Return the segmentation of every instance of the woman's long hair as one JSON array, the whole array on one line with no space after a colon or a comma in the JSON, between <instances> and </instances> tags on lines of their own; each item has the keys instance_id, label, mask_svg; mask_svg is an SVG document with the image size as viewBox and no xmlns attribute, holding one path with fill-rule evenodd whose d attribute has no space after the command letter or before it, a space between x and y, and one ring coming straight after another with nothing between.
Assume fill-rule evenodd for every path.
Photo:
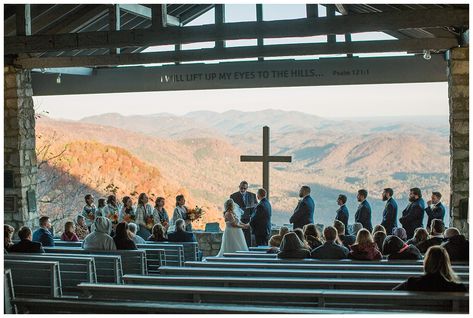
<instances>
[{"instance_id":1,"label":"woman's long hair","mask_svg":"<svg viewBox=\"0 0 473 318\"><path fill-rule=\"evenodd\" d=\"M288 232L290 233L285 234L283 238L280 246L280 250L283 251L292 251L304 249L305 247L303 243L299 238L297 234L293 232Z\"/></svg>"},{"instance_id":2,"label":"woman's long hair","mask_svg":"<svg viewBox=\"0 0 473 318\"><path fill-rule=\"evenodd\" d=\"M146 205L144 203L144 198L146 195L146 193L140 193L139 197L138 198L138 206L142 206Z\"/></svg>"},{"instance_id":3,"label":"woman's long hair","mask_svg":"<svg viewBox=\"0 0 473 318\"><path fill-rule=\"evenodd\" d=\"M440 246L431 246L427 251L425 255L424 264L424 272L427 274L436 274L438 273L448 281L458 283L459 279L453 270L451 266L450 258L446 249Z\"/></svg>"},{"instance_id":4,"label":"woman's long hair","mask_svg":"<svg viewBox=\"0 0 473 318\"><path fill-rule=\"evenodd\" d=\"M164 201L164 197L157 197L155 201L155 208L158 209L158 203L162 201L163 199Z\"/></svg>"},{"instance_id":5,"label":"woman's long hair","mask_svg":"<svg viewBox=\"0 0 473 318\"><path fill-rule=\"evenodd\" d=\"M123 239L128 238L126 239L131 239L130 235L128 231L128 225L125 221L121 222L116 226L115 233L115 238L119 239Z\"/></svg>"},{"instance_id":6,"label":"woman's long hair","mask_svg":"<svg viewBox=\"0 0 473 318\"><path fill-rule=\"evenodd\" d=\"M370 232L366 229L362 229L358 232L355 243L360 245L373 244L374 242L373 238Z\"/></svg>"},{"instance_id":7,"label":"woman's long hair","mask_svg":"<svg viewBox=\"0 0 473 318\"><path fill-rule=\"evenodd\" d=\"M74 226L73 222L69 221L65 223L64 228L64 233L69 234L70 234L74 233L73 226Z\"/></svg>"},{"instance_id":8,"label":"woman's long hair","mask_svg":"<svg viewBox=\"0 0 473 318\"><path fill-rule=\"evenodd\" d=\"M179 204L178 202L185 197L183 196L185 195L179 194L181 195L177 195L176 198L176 207L180 206L179 205Z\"/></svg>"},{"instance_id":9,"label":"woman's long hair","mask_svg":"<svg viewBox=\"0 0 473 318\"><path fill-rule=\"evenodd\" d=\"M231 199L229 199L225 201L224 206L224 214L228 211L230 211L234 213L235 205L234 201Z\"/></svg>"},{"instance_id":10,"label":"woman's long hair","mask_svg":"<svg viewBox=\"0 0 473 318\"><path fill-rule=\"evenodd\" d=\"M5 224L4 227L4 245L7 245L12 244L12 237L15 230L13 227L7 224Z\"/></svg>"},{"instance_id":11,"label":"woman's long hair","mask_svg":"<svg viewBox=\"0 0 473 318\"><path fill-rule=\"evenodd\" d=\"M421 227L420 227L416 229L414 233L414 236L416 244L417 244L428 239L429 239L429 235L426 229Z\"/></svg>"},{"instance_id":12,"label":"woman's long hair","mask_svg":"<svg viewBox=\"0 0 473 318\"><path fill-rule=\"evenodd\" d=\"M375 227L373 229L372 233L373 235L377 232L379 231L384 232L387 236L388 232L387 234L385 227L383 225L377 224L379 225L375 225Z\"/></svg>"},{"instance_id":13,"label":"woman's long hair","mask_svg":"<svg viewBox=\"0 0 473 318\"><path fill-rule=\"evenodd\" d=\"M155 240L161 240L165 239L165 234L163 226L159 223L158 223L154 225L152 231L152 235Z\"/></svg>"}]
</instances>

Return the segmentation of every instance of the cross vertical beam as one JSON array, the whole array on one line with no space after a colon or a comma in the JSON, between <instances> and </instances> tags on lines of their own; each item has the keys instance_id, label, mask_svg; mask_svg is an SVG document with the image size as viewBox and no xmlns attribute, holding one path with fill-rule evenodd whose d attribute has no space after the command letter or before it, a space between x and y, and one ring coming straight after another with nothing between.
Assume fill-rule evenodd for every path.
<instances>
[{"instance_id":1,"label":"cross vertical beam","mask_svg":"<svg viewBox=\"0 0 473 318\"><path fill-rule=\"evenodd\" d=\"M263 162L263 187L267 193L267 198L269 198L269 192L270 194L269 187L270 187L269 180L269 162L292 162L292 156L270 156L270 130L268 126L263 126L263 149L262 156L244 155L241 156L240 159L241 162Z\"/></svg>"}]
</instances>

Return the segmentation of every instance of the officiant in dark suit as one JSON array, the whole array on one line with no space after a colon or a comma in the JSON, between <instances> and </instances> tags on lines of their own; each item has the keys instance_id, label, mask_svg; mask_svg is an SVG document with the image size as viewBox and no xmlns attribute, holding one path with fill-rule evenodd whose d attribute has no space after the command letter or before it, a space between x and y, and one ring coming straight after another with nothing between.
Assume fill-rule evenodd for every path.
<instances>
[{"instance_id":1,"label":"officiant in dark suit","mask_svg":"<svg viewBox=\"0 0 473 318\"><path fill-rule=\"evenodd\" d=\"M260 188L257 192L257 198L259 202L250 218L250 225L252 230L255 237L256 246L268 246L268 241L271 235L271 218L272 210L271 205L269 201L266 197L266 189Z\"/></svg>"},{"instance_id":2,"label":"officiant in dark suit","mask_svg":"<svg viewBox=\"0 0 473 318\"><path fill-rule=\"evenodd\" d=\"M239 188L241 190L230 195L230 197L234 202L238 204L243 211L244 212L240 219L242 223L250 223L250 218L257 204L258 204L256 196L254 193L248 191L248 183L245 181L241 181ZM243 229L243 233L244 233L247 246L251 246L251 231L248 227L248 229Z\"/></svg>"},{"instance_id":3,"label":"officiant in dark suit","mask_svg":"<svg viewBox=\"0 0 473 318\"><path fill-rule=\"evenodd\" d=\"M299 193L300 200L294 212L289 221L289 222L293 224L293 229L299 228L303 229L304 225L314 223L314 217L315 203L310 194L311 190L309 186L302 186Z\"/></svg>"}]
</instances>

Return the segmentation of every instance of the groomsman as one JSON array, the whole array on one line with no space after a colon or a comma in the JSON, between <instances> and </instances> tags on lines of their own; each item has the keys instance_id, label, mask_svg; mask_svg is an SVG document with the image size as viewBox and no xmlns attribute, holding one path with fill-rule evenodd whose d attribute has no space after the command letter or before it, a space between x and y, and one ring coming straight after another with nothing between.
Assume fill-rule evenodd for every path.
<instances>
[{"instance_id":1,"label":"groomsman","mask_svg":"<svg viewBox=\"0 0 473 318\"><path fill-rule=\"evenodd\" d=\"M239 186L239 191L232 194L230 196L231 199L240 206L244 213L241 217L241 222L246 224L250 222L250 218L257 204L256 194L248 191L248 182L242 180ZM243 229L243 231L247 245L247 246L251 246L251 232L250 228L246 229Z\"/></svg>"},{"instance_id":2,"label":"groomsman","mask_svg":"<svg viewBox=\"0 0 473 318\"><path fill-rule=\"evenodd\" d=\"M370 232L372 232L371 209L370 205L366 199L367 197L367 190L363 189L359 189L361 190L358 190L357 199L360 203L356 212L355 217L355 222L358 222L362 224L364 228L368 230Z\"/></svg>"},{"instance_id":3,"label":"groomsman","mask_svg":"<svg viewBox=\"0 0 473 318\"><path fill-rule=\"evenodd\" d=\"M337 203L340 207L336 212L336 216L335 220L337 220L343 223L346 229L347 227L348 229L349 212L347 207L346 206L347 198L344 194L340 194L337 199Z\"/></svg>"},{"instance_id":4,"label":"groomsman","mask_svg":"<svg viewBox=\"0 0 473 318\"><path fill-rule=\"evenodd\" d=\"M446 211L444 206L440 201L442 196L440 192L432 192L431 201L430 199L427 203L427 208L425 208L425 211L428 216L427 226L430 230L432 220L435 219L439 219L443 221L445 216Z\"/></svg>"},{"instance_id":5,"label":"groomsman","mask_svg":"<svg viewBox=\"0 0 473 318\"><path fill-rule=\"evenodd\" d=\"M260 188L257 192L257 198L259 202L255 209L255 212L251 216L250 223L253 233L255 237L256 246L268 246L268 241L271 235L271 218L272 210L271 205L266 196L266 189Z\"/></svg>"},{"instance_id":6,"label":"groomsman","mask_svg":"<svg viewBox=\"0 0 473 318\"><path fill-rule=\"evenodd\" d=\"M309 186L302 186L299 193L299 196L301 199L295 209L293 214L290 219L289 222L293 224L293 229L299 228L302 229L304 225L314 223L314 217L315 203L310 194L311 190Z\"/></svg>"},{"instance_id":7,"label":"groomsman","mask_svg":"<svg viewBox=\"0 0 473 318\"><path fill-rule=\"evenodd\" d=\"M422 198L421 189L417 188L410 189L409 198L410 204L406 207L402 213L402 216L399 220L406 232L408 240L413 237L415 229L423 226L423 219L424 215L425 203Z\"/></svg>"},{"instance_id":8,"label":"groomsman","mask_svg":"<svg viewBox=\"0 0 473 318\"><path fill-rule=\"evenodd\" d=\"M383 212L383 216L381 224L386 230L387 235L392 235L392 231L394 227L397 227L397 217L398 207L396 202L393 197L393 188L385 188L382 194L382 200L386 202L385 207Z\"/></svg>"}]
</instances>

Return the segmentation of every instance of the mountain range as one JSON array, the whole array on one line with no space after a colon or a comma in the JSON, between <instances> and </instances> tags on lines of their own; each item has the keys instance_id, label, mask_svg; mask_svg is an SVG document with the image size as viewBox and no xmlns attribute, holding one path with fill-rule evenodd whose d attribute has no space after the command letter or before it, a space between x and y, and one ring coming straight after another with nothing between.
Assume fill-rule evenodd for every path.
<instances>
[{"instance_id":1,"label":"mountain range","mask_svg":"<svg viewBox=\"0 0 473 318\"><path fill-rule=\"evenodd\" d=\"M330 223L337 208L335 201L339 193L348 195L351 224L357 207L356 192L359 188L367 188L373 209L373 223L379 222L383 204L380 198L383 187L393 187L401 209L407 204L408 189L415 186L422 188L426 197L433 191L449 194L449 167L448 118L438 117L347 120L327 119L305 113L270 110L254 112L243 112L234 110L221 113L204 111L194 112L181 116L164 113L149 115L124 116L114 113L83 118L79 121L54 120L44 117L37 121L38 136L46 140L54 139L56 151L67 145L69 157L74 157L81 147L99 152L104 156L108 148L128 158L120 161L124 170L126 161L134 162L125 169L130 170L142 175L151 174L154 168L159 172L161 188L155 187L157 192L170 189L166 208L172 212L174 204L172 196L179 191L186 192L191 202L209 207L204 221L217 221L223 224L221 211L224 200L233 192L237 191L239 182L245 178L254 192L261 184L261 163L240 163L239 156L243 154L261 154L262 142L262 126L267 125L271 128L271 155L292 155L293 163L272 163L270 174L270 197L273 207L273 223L281 224L286 223L298 201L297 194L301 185L308 183L317 202L316 213L316 222L326 224ZM94 179L104 181L86 184L102 194L106 184L120 184L128 189L124 192L133 192L142 179L127 177L125 184L120 173L112 173L116 168L106 172L92 168L98 164L97 158L82 156L78 165L87 169L73 172L82 175L93 175ZM101 164L112 165L119 158ZM448 194L443 201L448 201Z\"/></svg>"}]
</instances>

